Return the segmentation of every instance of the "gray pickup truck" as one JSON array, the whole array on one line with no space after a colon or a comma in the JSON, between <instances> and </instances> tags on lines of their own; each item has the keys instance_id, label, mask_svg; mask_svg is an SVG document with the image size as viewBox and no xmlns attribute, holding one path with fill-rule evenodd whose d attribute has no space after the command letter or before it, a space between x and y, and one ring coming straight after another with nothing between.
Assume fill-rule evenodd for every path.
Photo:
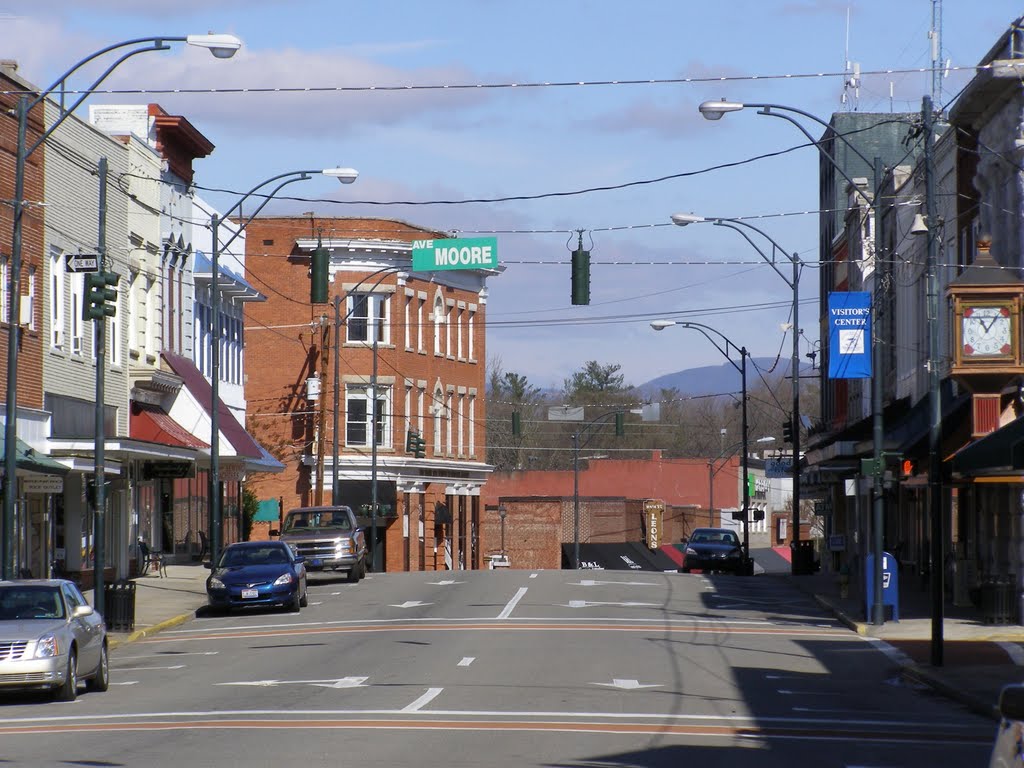
<instances>
[{"instance_id":1,"label":"gray pickup truck","mask_svg":"<svg viewBox=\"0 0 1024 768\"><path fill-rule=\"evenodd\" d=\"M298 507L289 511L284 518L281 530L270 530L271 534L288 543L295 553L305 558L304 565L308 571L336 570L346 572L349 582L357 582L365 576L367 551L365 532L358 524L353 510L347 506Z\"/></svg>"}]
</instances>

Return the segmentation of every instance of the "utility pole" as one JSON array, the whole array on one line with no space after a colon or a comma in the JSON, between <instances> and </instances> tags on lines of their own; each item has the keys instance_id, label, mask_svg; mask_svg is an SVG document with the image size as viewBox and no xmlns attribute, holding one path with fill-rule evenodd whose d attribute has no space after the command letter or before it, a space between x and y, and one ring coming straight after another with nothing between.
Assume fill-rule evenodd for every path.
<instances>
[{"instance_id":1,"label":"utility pole","mask_svg":"<svg viewBox=\"0 0 1024 768\"><path fill-rule=\"evenodd\" d=\"M872 335L873 370L872 375L873 445L873 503L871 548L874 556L871 578L873 601L871 623L877 625L885 624L885 612L883 602L883 570L882 555L883 549L884 507L883 471L884 463L883 448L884 430L883 420L884 398L883 381L884 345L881 336L883 330L880 317L884 291L882 285L882 257L884 240L882 234L882 182L884 171L881 159L875 156L873 163L874 198L872 202L874 221L874 254L873 265L874 277Z\"/></svg>"},{"instance_id":2,"label":"utility pole","mask_svg":"<svg viewBox=\"0 0 1024 768\"><path fill-rule=\"evenodd\" d=\"M322 505L324 496L325 430L326 421L325 390L323 380L326 376L327 365L329 356L329 335L326 314L320 317L320 362L319 369L321 380L320 395L317 401L318 408L316 434L316 444L317 458L314 491L314 502L316 506Z\"/></svg>"},{"instance_id":3,"label":"utility pole","mask_svg":"<svg viewBox=\"0 0 1024 768\"><path fill-rule=\"evenodd\" d=\"M928 503L931 522L930 582L932 603L931 630L931 664L937 667L943 665L944 573L944 555L945 533L941 478L941 459L939 454L941 435L941 396L939 386L938 282L936 272L939 226L939 219L936 207L934 155L933 105L930 97L923 97L922 115L924 138L924 150L927 227L927 247L925 263L928 337L928 409L930 416L928 447Z\"/></svg>"},{"instance_id":4,"label":"utility pole","mask_svg":"<svg viewBox=\"0 0 1024 768\"><path fill-rule=\"evenodd\" d=\"M105 429L104 418L106 347L105 330L107 319L102 305L94 319L94 341L96 361L94 422L94 587L93 606L101 616L105 615L104 577L105 563L105 511L106 506L105 487ZM101 274L106 271L107 261L106 235L107 199L107 179L108 161L106 157L101 157L98 164L99 182L99 216L97 260ZM87 296L88 306L92 307L93 296Z\"/></svg>"}]
</instances>

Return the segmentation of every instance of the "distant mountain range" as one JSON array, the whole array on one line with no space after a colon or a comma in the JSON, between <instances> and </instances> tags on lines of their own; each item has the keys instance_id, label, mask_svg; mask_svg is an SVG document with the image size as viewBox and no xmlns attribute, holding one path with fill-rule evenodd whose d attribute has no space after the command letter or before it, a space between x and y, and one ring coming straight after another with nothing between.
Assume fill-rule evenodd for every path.
<instances>
[{"instance_id":1,"label":"distant mountain range","mask_svg":"<svg viewBox=\"0 0 1024 768\"><path fill-rule=\"evenodd\" d=\"M675 388L683 395L704 395L738 391L742 388L740 372L728 362L718 366L707 366L683 370L658 377L638 386L637 389L646 396L657 395L661 389ZM791 372L789 359L780 359L771 374L767 373L776 362L774 358L752 358L747 359L747 382L748 390L754 387L760 380L759 369L768 381L778 380Z\"/></svg>"}]
</instances>

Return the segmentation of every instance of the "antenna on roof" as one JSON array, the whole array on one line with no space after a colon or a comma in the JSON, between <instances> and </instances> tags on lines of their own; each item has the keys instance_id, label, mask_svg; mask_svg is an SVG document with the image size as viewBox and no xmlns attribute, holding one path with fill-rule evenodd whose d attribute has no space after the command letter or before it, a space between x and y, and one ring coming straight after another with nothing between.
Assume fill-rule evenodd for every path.
<instances>
[{"instance_id":1,"label":"antenna on roof","mask_svg":"<svg viewBox=\"0 0 1024 768\"><path fill-rule=\"evenodd\" d=\"M847 12L847 22L844 67L844 79L843 92L841 96L841 103L849 109L856 109L856 106L849 104L849 95L852 90L853 94L853 102L859 102L860 73L860 63L851 63L849 55L850 21L850 10L848 7Z\"/></svg>"}]
</instances>

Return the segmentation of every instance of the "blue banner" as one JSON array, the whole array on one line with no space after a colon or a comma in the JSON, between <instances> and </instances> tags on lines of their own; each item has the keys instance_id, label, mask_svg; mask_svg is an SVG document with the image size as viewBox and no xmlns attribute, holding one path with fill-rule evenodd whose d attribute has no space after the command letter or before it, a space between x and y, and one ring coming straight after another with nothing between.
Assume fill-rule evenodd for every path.
<instances>
[{"instance_id":1,"label":"blue banner","mask_svg":"<svg viewBox=\"0 0 1024 768\"><path fill-rule=\"evenodd\" d=\"M828 300L829 367L829 379L847 379L870 378L872 374L872 355L871 294L867 292L830 292Z\"/></svg>"}]
</instances>

